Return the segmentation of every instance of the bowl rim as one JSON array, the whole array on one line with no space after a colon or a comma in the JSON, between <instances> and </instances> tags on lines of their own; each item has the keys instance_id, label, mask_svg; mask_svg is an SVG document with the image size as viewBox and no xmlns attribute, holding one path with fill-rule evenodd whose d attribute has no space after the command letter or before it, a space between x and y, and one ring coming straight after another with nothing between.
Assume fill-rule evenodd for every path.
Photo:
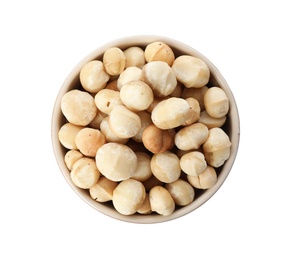
<instances>
[{"instance_id":1,"label":"bowl rim","mask_svg":"<svg viewBox=\"0 0 299 260\"><path fill-rule=\"evenodd\" d=\"M184 43L174 39L163 36L151 35L133 35L119 38L111 41L97 48L92 51L82 59L78 63L71 71L63 83L58 93L52 110L51 129L52 148L58 165L60 170L67 182L79 197L92 207L103 214L118 220L132 223L143 224L147 224L160 223L176 219L190 213L198 208L208 201L218 190L222 185L231 171L237 155L240 139L240 121L239 114L235 98L228 84L220 72L212 62L201 53L192 47ZM65 164L63 150L58 138L58 133L60 126L57 122L58 118L62 117L60 106L62 97L66 91L72 89L70 86L77 80L81 69L84 64L91 60L97 59L103 55L103 53L107 48L116 46L122 49L132 46L146 46L149 42L161 41L176 49L181 50L185 53L202 59L208 66L213 77L218 84L226 93L229 99L230 105L229 115L235 119L231 121L231 132L230 137L232 145L229 159L225 162L215 185L208 189L189 205L176 209L170 216L163 216L158 214L142 215L137 214L125 216L119 213L116 210L94 200L85 192L81 189L75 186L71 180L69 172Z\"/></svg>"}]
</instances>

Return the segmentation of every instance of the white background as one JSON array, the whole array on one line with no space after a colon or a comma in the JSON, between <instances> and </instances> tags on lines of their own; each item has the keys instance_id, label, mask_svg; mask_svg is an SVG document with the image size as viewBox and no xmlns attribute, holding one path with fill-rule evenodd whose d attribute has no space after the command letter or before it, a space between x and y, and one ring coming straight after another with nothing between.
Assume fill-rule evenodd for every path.
<instances>
[{"instance_id":1,"label":"white background","mask_svg":"<svg viewBox=\"0 0 299 260\"><path fill-rule=\"evenodd\" d=\"M299 259L299 213L298 128L298 94L299 48L298 27L299 21L297 1L286 0L282 1L155 1L28 1L0 1L0 98L0 147L1 151L0 192L0 259L97 259L105 257L112 259L269 259ZM207 203L187 216L165 223L148 225L127 223L115 220L101 214L86 204L71 189L60 172L53 154L50 128L52 111L56 96L64 80L76 64L90 52L105 43L120 37L142 34L151 34L169 37L183 42L195 48L212 61L225 77L233 92L239 108L241 123L241 139L238 155L230 175L220 189Z\"/></svg>"}]
</instances>

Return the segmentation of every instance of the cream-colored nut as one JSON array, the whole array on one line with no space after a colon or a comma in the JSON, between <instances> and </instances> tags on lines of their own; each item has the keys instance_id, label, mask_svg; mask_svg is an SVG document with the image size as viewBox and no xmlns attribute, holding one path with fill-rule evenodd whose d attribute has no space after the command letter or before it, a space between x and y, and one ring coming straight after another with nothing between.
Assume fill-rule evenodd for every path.
<instances>
[{"instance_id":1,"label":"cream-colored nut","mask_svg":"<svg viewBox=\"0 0 299 260\"><path fill-rule=\"evenodd\" d=\"M163 182L159 180L153 175L150 175L152 176L148 179L142 182L147 192L149 192L153 187L158 186L163 186L164 184Z\"/></svg>"},{"instance_id":2,"label":"cream-colored nut","mask_svg":"<svg viewBox=\"0 0 299 260\"><path fill-rule=\"evenodd\" d=\"M140 68L136 67L128 67L120 74L118 79L117 80L117 86L118 90L122 90L120 89L127 83L131 81L140 81L142 78L142 71Z\"/></svg>"},{"instance_id":3,"label":"cream-colored nut","mask_svg":"<svg viewBox=\"0 0 299 260\"><path fill-rule=\"evenodd\" d=\"M152 175L150 164L151 158L149 155L143 152L136 152L137 160L137 165L136 169L133 174L131 178L142 182L150 178Z\"/></svg>"},{"instance_id":4,"label":"cream-colored nut","mask_svg":"<svg viewBox=\"0 0 299 260\"><path fill-rule=\"evenodd\" d=\"M109 115L113 108L118 105L122 105L124 103L121 101L120 94L120 93L121 92L108 89L102 89L104 90L100 90L95 96L95 103L98 109L102 112L108 115Z\"/></svg>"},{"instance_id":5,"label":"cream-colored nut","mask_svg":"<svg viewBox=\"0 0 299 260\"><path fill-rule=\"evenodd\" d=\"M159 128L164 129L171 129L179 126L183 124L186 120L187 119L190 108L189 104L186 100L181 98L172 97L162 101L155 106L152 112L152 120L155 125Z\"/></svg>"},{"instance_id":6,"label":"cream-colored nut","mask_svg":"<svg viewBox=\"0 0 299 260\"><path fill-rule=\"evenodd\" d=\"M176 134L174 140L175 144L179 149L184 150L198 149L203 143L207 140L209 132L208 128L203 124L201 123L195 123L193 124L185 127L179 130Z\"/></svg>"},{"instance_id":7,"label":"cream-colored nut","mask_svg":"<svg viewBox=\"0 0 299 260\"><path fill-rule=\"evenodd\" d=\"M102 134L100 130L87 127L84 128L78 132L75 138L76 145L77 147L83 155L91 157L95 157L97 151L102 145L106 143L106 139L104 135Z\"/></svg>"},{"instance_id":8,"label":"cream-colored nut","mask_svg":"<svg viewBox=\"0 0 299 260\"><path fill-rule=\"evenodd\" d=\"M103 62L106 72L110 75L118 75L124 70L126 62L126 58L122 50L117 47L110 47L112 48L108 48L104 53L103 58Z\"/></svg>"},{"instance_id":9,"label":"cream-colored nut","mask_svg":"<svg viewBox=\"0 0 299 260\"><path fill-rule=\"evenodd\" d=\"M145 111L140 111L135 113L140 117L141 121L141 127L139 131L136 135L132 137L133 140L137 142L142 142L142 136L144 129L148 126L152 124L151 115L149 112Z\"/></svg>"},{"instance_id":10,"label":"cream-colored nut","mask_svg":"<svg viewBox=\"0 0 299 260\"><path fill-rule=\"evenodd\" d=\"M182 98L186 99L189 98L194 98L198 101L200 106L200 110L203 111L205 110L204 103L204 96L205 92L209 89L207 86L204 86L200 88L184 88L182 92Z\"/></svg>"},{"instance_id":11,"label":"cream-colored nut","mask_svg":"<svg viewBox=\"0 0 299 260\"><path fill-rule=\"evenodd\" d=\"M210 129L216 127L221 128L219 127L223 126L226 121L226 116L218 118L211 117L207 112L206 110L201 112L199 122L207 126L209 130Z\"/></svg>"},{"instance_id":12,"label":"cream-colored nut","mask_svg":"<svg viewBox=\"0 0 299 260\"><path fill-rule=\"evenodd\" d=\"M118 137L125 138L130 138L134 136L140 131L141 127L141 120L139 116L135 113L129 110L129 109L122 105L117 105L119 106L114 107L109 116L109 124L111 129Z\"/></svg>"},{"instance_id":13,"label":"cream-colored nut","mask_svg":"<svg viewBox=\"0 0 299 260\"><path fill-rule=\"evenodd\" d=\"M210 87L206 92L204 96L204 105L207 112L210 116L216 118L220 118L225 117L229 110L229 100L225 92L219 87Z\"/></svg>"},{"instance_id":14,"label":"cream-colored nut","mask_svg":"<svg viewBox=\"0 0 299 260\"><path fill-rule=\"evenodd\" d=\"M185 100L189 103L190 109L187 115L187 119L186 120L183 124L185 126L190 125L199 120L200 116L200 107L199 102L195 99L191 97L189 98L188 98Z\"/></svg>"},{"instance_id":15,"label":"cream-colored nut","mask_svg":"<svg viewBox=\"0 0 299 260\"><path fill-rule=\"evenodd\" d=\"M91 198L99 202L104 202L111 201L112 199L114 189L117 187L118 183L110 180L105 177L106 176L101 176L97 183L90 187L89 191Z\"/></svg>"},{"instance_id":16,"label":"cream-colored nut","mask_svg":"<svg viewBox=\"0 0 299 260\"><path fill-rule=\"evenodd\" d=\"M137 156L130 148L123 144L114 143L110 142L112 143L107 143L100 147L97 152L95 159L96 160L96 164L99 170L104 176L113 181L120 181L128 179L133 175L137 167Z\"/></svg>"},{"instance_id":17,"label":"cream-colored nut","mask_svg":"<svg viewBox=\"0 0 299 260\"><path fill-rule=\"evenodd\" d=\"M215 185L217 181L217 175L215 169L211 166L208 165L205 171L198 176L195 176L187 175L187 179L190 184L194 187L198 189L208 189Z\"/></svg>"},{"instance_id":18,"label":"cream-colored nut","mask_svg":"<svg viewBox=\"0 0 299 260\"><path fill-rule=\"evenodd\" d=\"M144 52L141 48L136 46L132 46L123 51L126 58L126 63L125 68L133 66L140 68L140 69L144 66L145 62Z\"/></svg>"},{"instance_id":19,"label":"cream-colored nut","mask_svg":"<svg viewBox=\"0 0 299 260\"><path fill-rule=\"evenodd\" d=\"M193 202L195 194L194 188L188 182L181 179L178 179L178 180L172 183L169 183L165 185L165 187L171 195L176 205L183 206L185 206Z\"/></svg>"},{"instance_id":20,"label":"cream-colored nut","mask_svg":"<svg viewBox=\"0 0 299 260\"><path fill-rule=\"evenodd\" d=\"M76 146L75 138L77 134L83 127L69 123L66 123L59 129L58 136L60 142L65 148L70 149L77 149L77 144Z\"/></svg>"},{"instance_id":21,"label":"cream-colored nut","mask_svg":"<svg viewBox=\"0 0 299 260\"><path fill-rule=\"evenodd\" d=\"M61 104L61 109L63 114L70 123L77 125L85 126L87 125L93 120L97 113L97 108L95 104L94 99L89 93L75 89L68 92L62 97Z\"/></svg>"},{"instance_id":22,"label":"cream-colored nut","mask_svg":"<svg viewBox=\"0 0 299 260\"><path fill-rule=\"evenodd\" d=\"M153 42L147 45L144 52L145 58L147 62L156 61L162 61L166 62L169 66L171 66L175 58L174 52L173 51L166 43L158 41L154 42Z\"/></svg>"},{"instance_id":23,"label":"cream-colored nut","mask_svg":"<svg viewBox=\"0 0 299 260\"><path fill-rule=\"evenodd\" d=\"M144 201L142 205L137 211L139 214L151 214L152 212L149 198L149 194L147 192L144 200Z\"/></svg>"},{"instance_id":24,"label":"cream-colored nut","mask_svg":"<svg viewBox=\"0 0 299 260\"><path fill-rule=\"evenodd\" d=\"M103 119L100 126L101 131L104 135L106 139L107 142L113 142L125 144L128 142L128 138L121 138L116 135L115 134L111 129L109 123L109 117L107 117Z\"/></svg>"},{"instance_id":25,"label":"cream-colored nut","mask_svg":"<svg viewBox=\"0 0 299 260\"><path fill-rule=\"evenodd\" d=\"M109 90L119 91L118 87L117 86L118 79L114 79L110 81L109 81L106 86L105 89L111 89Z\"/></svg>"},{"instance_id":26,"label":"cream-colored nut","mask_svg":"<svg viewBox=\"0 0 299 260\"><path fill-rule=\"evenodd\" d=\"M173 70L172 69L166 62L158 61L153 61L144 65L142 69L142 80L148 84L152 89L155 95L159 97L166 96L170 94L174 91L177 84L177 80Z\"/></svg>"},{"instance_id":27,"label":"cream-colored nut","mask_svg":"<svg viewBox=\"0 0 299 260\"><path fill-rule=\"evenodd\" d=\"M166 216L170 215L174 212L175 208L175 203L172 197L168 191L168 190L161 186L155 186L150 190L149 194L149 198L152 211L154 211L161 215Z\"/></svg>"},{"instance_id":28,"label":"cream-colored nut","mask_svg":"<svg viewBox=\"0 0 299 260\"><path fill-rule=\"evenodd\" d=\"M200 59L199 58L187 55L183 55L178 57L174 60L172 67L175 73L177 80L184 84L185 87L190 88L200 88L206 85L209 81L210 75L210 71L208 67L205 62Z\"/></svg>"},{"instance_id":29,"label":"cream-colored nut","mask_svg":"<svg viewBox=\"0 0 299 260\"><path fill-rule=\"evenodd\" d=\"M207 139L203 145L203 150L207 163L212 166L217 168L224 164L224 162L228 159L230 155L230 151L231 143L229 138L227 134L220 128L213 128L209 130L209 134Z\"/></svg>"},{"instance_id":30,"label":"cream-colored nut","mask_svg":"<svg viewBox=\"0 0 299 260\"><path fill-rule=\"evenodd\" d=\"M100 173L96 165L95 160L91 158L83 157L78 160L74 163L73 167L70 173L71 179L76 186L83 189L88 189L94 185L95 184L96 184L100 177Z\"/></svg>"},{"instance_id":31,"label":"cream-colored nut","mask_svg":"<svg viewBox=\"0 0 299 260\"><path fill-rule=\"evenodd\" d=\"M207 167L207 164L204 156L201 152L195 151L184 154L180 159L180 166L182 170L183 171L188 175L197 176L201 174Z\"/></svg>"},{"instance_id":32,"label":"cream-colored nut","mask_svg":"<svg viewBox=\"0 0 299 260\"><path fill-rule=\"evenodd\" d=\"M91 128L100 129L100 125L102 121L106 116L107 118L107 114L104 113L99 110L97 110L97 113L95 117L90 123L89 125Z\"/></svg>"},{"instance_id":33,"label":"cream-colored nut","mask_svg":"<svg viewBox=\"0 0 299 260\"><path fill-rule=\"evenodd\" d=\"M115 189L114 188L112 201L115 208L118 212L124 215L131 215L137 212L138 209L142 206L145 199L146 194L145 189L142 183L136 180L130 179L122 181Z\"/></svg>"},{"instance_id":34,"label":"cream-colored nut","mask_svg":"<svg viewBox=\"0 0 299 260\"><path fill-rule=\"evenodd\" d=\"M170 183L175 181L180 177L181 171L179 158L173 153L168 151L164 151L166 152L155 154L154 154L151 160L151 168L153 175L155 175L157 179L165 183Z\"/></svg>"},{"instance_id":35,"label":"cream-colored nut","mask_svg":"<svg viewBox=\"0 0 299 260\"><path fill-rule=\"evenodd\" d=\"M133 111L139 111L146 110L154 100L154 95L152 90L145 82L141 81L131 81L122 86L122 87L120 91L120 97L122 101L125 105L128 108Z\"/></svg>"},{"instance_id":36,"label":"cream-colored nut","mask_svg":"<svg viewBox=\"0 0 299 260\"><path fill-rule=\"evenodd\" d=\"M69 150L65 155L64 160L66 165L69 170L72 170L74 163L78 160L83 157L83 154L76 150Z\"/></svg>"},{"instance_id":37,"label":"cream-colored nut","mask_svg":"<svg viewBox=\"0 0 299 260\"><path fill-rule=\"evenodd\" d=\"M83 88L87 91L91 93L96 93L100 90L104 88L109 80L110 77L106 72L103 65L102 61L97 60L93 60L85 64L82 68L79 75L80 81Z\"/></svg>"},{"instance_id":38,"label":"cream-colored nut","mask_svg":"<svg viewBox=\"0 0 299 260\"><path fill-rule=\"evenodd\" d=\"M142 136L142 141L145 147L151 152L155 154L167 151L168 150L172 147L173 143L173 137L170 132L169 130L163 130L157 127L153 124L151 124L144 129Z\"/></svg>"}]
</instances>

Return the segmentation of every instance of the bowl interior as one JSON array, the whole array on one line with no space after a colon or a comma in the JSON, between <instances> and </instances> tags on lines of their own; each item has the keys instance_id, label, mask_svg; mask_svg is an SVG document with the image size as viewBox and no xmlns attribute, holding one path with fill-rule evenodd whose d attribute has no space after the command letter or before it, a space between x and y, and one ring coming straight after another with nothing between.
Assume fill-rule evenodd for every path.
<instances>
[{"instance_id":1,"label":"bowl interior","mask_svg":"<svg viewBox=\"0 0 299 260\"><path fill-rule=\"evenodd\" d=\"M53 147L56 159L61 171L68 183L72 188L84 201L97 210L108 216L112 217L119 220L136 223L155 223L167 221L180 217L194 210L199 207L215 194L227 177L232 167L237 154L239 142L240 128L238 111L234 97L226 81L216 67L204 56L196 50L182 43L172 39L156 36L134 36L118 39L106 44L92 52L83 59L78 64L71 72L63 84L57 96L53 111L51 131ZM222 167L216 169L218 176L217 182L214 186L207 190L199 190L195 189L196 193L194 201L189 205L182 207L176 207L176 209L170 216L162 216L158 214L142 215L137 214L126 216L119 213L114 209L111 202L103 203L99 203L93 200L90 196L88 190L81 189L75 186L71 180L69 171L64 162L64 156L67 151L60 143L58 137L59 130L66 120L61 111L60 106L61 100L64 94L72 89L82 89L79 79L79 74L81 69L84 64L91 60L97 59L101 60L104 52L107 48L115 46L124 49L133 46L137 46L145 48L147 44L154 41L162 41L169 45L173 50L176 56L187 54L200 58L209 66L211 74L210 80L207 86L219 86L225 91L230 101L230 108L225 125L222 127L230 138L232 144L231 149L231 154L229 158Z\"/></svg>"}]
</instances>

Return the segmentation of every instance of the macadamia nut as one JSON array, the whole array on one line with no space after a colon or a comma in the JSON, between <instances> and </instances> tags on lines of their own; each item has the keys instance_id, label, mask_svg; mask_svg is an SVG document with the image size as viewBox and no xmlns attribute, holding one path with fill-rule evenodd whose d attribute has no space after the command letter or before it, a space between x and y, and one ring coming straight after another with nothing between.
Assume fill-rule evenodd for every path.
<instances>
[{"instance_id":1,"label":"macadamia nut","mask_svg":"<svg viewBox=\"0 0 299 260\"><path fill-rule=\"evenodd\" d=\"M122 138L117 136L111 129L109 123L109 117L107 117L103 119L100 126L101 131L104 135L106 139L107 142L113 142L125 144L128 142L129 138Z\"/></svg>"},{"instance_id":2,"label":"macadamia nut","mask_svg":"<svg viewBox=\"0 0 299 260\"><path fill-rule=\"evenodd\" d=\"M190 184L194 187L198 189L208 189L215 185L217 181L217 175L215 169L211 166L208 165L205 171L200 174L201 175L195 176L187 175L187 179Z\"/></svg>"},{"instance_id":3,"label":"macadamia nut","mask_svg":"<svg viewBox=\"0 0 299 260\"><path fill-rule=\"evenodd\" d=\"M136 152L137 160L137 165L136 169L133 174L131 178L140 181L144 181L150 178L152 175L150 164L151 158L149 155L143 152Z\"/></svg>"},{"instance_id":4,"label":"macadamia nut","mask_svg":"<svg viewBox=\"0 0 299 260\"><path fill-rule=\"evenodd\" d=\"M139 47L134 46L130 47L123 51L126 58L126 63L125 67L127 68L132 66L137 67L141 69L144 65L145 63L144 50Z\"/></svg>"},{"instance_id":5,"label":"macadamia nut","mask_svg":"<svg viewBox=\"0 0 299 260\"><path fill-rule=\"evenodd\" d=\"M226 116L218 118L214 118L210 116L207 112L208 111L203 111L202 113L201 111L199 122L207 126L209 130L210 129L216 127L217 127L219 128L223 126L226 121Z\"/></svg>"},{"instance_id":6,"label":"macadamia nut","mask_svg":"<svg viewBox=\"0 0 299 260\"><path fill-rule=\"evenodd\" d=\"M179 81L184 84L185 87L190 88L200 88L206 85L209 81L210 75L210 71L208 67L205 62L204 63L201 59L191 56L187 55L183 55L178 57L174 60L172 67L178 80Z\"/></svg>"},{"instance_id":7,"label":"macadamia nut","mask_svg":"<svg viewBox=\"0 0 299 260\"><path fill-rule=\"evenodd\" d=\"M113 108L118 105L122 105L124 103L121 101L120 94L120 93L121 92L108 89L102 89L104 90L100 90L95 96L95 103L97 108L102 112L108 115L109 115Z\"/></svg>"},{"instance_id":8,"label":"macadamia nut","mask_svg":"<svg viewBox=\"0 0 299 260\"><path fill-rule=\"evenodd\" d=\"M58 136L60 142L65 148L70 149L77 149L77 144L76 146L75 138L78 132L83 128L82 126L78 126L70 123L66 123L59 129Z\"/></svg>"},{"instance_id":9,"label":"macadamia nut","mask_svg":"<svg viewBox=\"0 0 299 260\"><path fill-rule=\"evenodd\" d=\"M96 164L100 172L107 178L113 181L120 181L128 179L132 177L137 167L137 157L135 153L131 149L125 145L111 142L112 143L107 143L100 147L97 152L95 159L96 160Z\"/></svg>"},{"instance_id":10,"label":"macadamia nut","mask_svg":"<svg viewBox=\"0 0 299 260\"><path fill-rule=\"evenodd\" d=\"M98 60L94 60L85 64L82 68L79 76L82 87L87 91L91 93L97 93L97 92L105 87L110 77L106 72L104 68L104 66L102 62Z\"/></svg>"},{"instance_id":11,"label":"macadamia nut","mask_svg":"<svg viewBox=\"0 0 299 260\"><path fill-rule=\"evenodd\" d=\"M120 74L117 80L117 86L118 90L122 90L120 89L127 83L131 81L140 81L142 78L142 71L140 68L134 67L128 67Z\"/></svg>"},{"instance_id":12,"label":"macadamia nut","mask_svg":"<svg viewBox=\"0 0 299 260\"><path fill-rule=\"evenodd\" d=\"M186 99L190 107L188 114L186 116L186 121L182 124L185 125L190 125L194 123L199 120L200 116L200 107L199 102L195 99L191 97Z\"/></svg>"},{"instance_id":13,"label":"macadamia nut","mask_svg":"<svg viewBox=\"0 0 299 260\"><path fill-rule=\"evenodd\" d=\"M84 156L83 155L83 154L76 150L69 150L65 155L65 156L64 160L66 165L69 170L72 170L72 168L75 162Z\"/></svg>"},{"instance_id":14,"label":"macadamia nut","mask_svg":"<svg viewBox=\"0 0 299 260\"><path fill-rule=\"evenodd\" d=\"M95 184L96 184L100 177L100 173L96 165L95 160L91 158L84 157L82 158L81 158L75 162L71 171L70 175L73 182L77 187L84 189L88 189L94 185Z\"/></svg>"},{"instance_id":15,"label":"macadamia nut","mask_svg":"<svg viewBox=\"0 0 299 260\"><path fill-rule=\"evenodd\" d=\"M142 205L137 211L139 214L151 214L152 212L149 198L149 194L146 193L146 196Z\"/></svg>"},{"instance_id":16,"label":"macadamia nut","mask_svg":"<svg viewBox=\"0 0 299 260\"><path fill-rule=\"evenodd\" d=\"M82 91L75 89L68 92L62 97L61 104L61 108L63 115L67 118L68 122L76 125L86 126L87 125L93 120L97 113L97 108L94 101L93 97L87 92Z\"/></svg>"},{"instance_id":17,"label":"macadamia nut","mask_svg":"<svg viewBox=\"0 0 299 260\"><path fill-rule=\"evenodd\" d=\"M220 118L224 117L228 113L229 107L229 102L228 98L226 94L221 88L217 87L210 87L206 92L204 96L204 105L207 112L210 116L216 118Z\"/></svg>"},{"instance_id":18,"label":"macadamia nut","mask_svg":"<svg viewBox=\"0 0 299 260\"><path fill-rule=\"evenodd\" d=\"M183 206L185 206L189 204L194 200L195 192L193 188L188 182L181 179L178 179L178 180L172 183L169 183L165 185L165 187L168 191L172 197L176 205Z\"/></svg>"},{"instance_id":19,"label":"macadamia nut","mask_svg":"<svg viewBox=\"0 0 299 260\"><path fill-rule=\"evenodd\" d=\"M206 169L207 165L204 155L200 152L196 151L192 151L183 155L180 159L180 166L183 171L188 175L197 176L199 175Z\"/></svg>"},{"instance_id":20,"label":"macadamia nut","mask_svg":"<svg viewBox=\"0 0 299 260\"><path fill-rule=\"evenodd\" d=\"M110 180L105 177L106 176L101 176L97 183L90 187L89 192L91 197L95 200L99 202L104 202L111 201L112 199L114 189L117 187L118 183Z\"/></svg>"},{"instance_id":21,"label":"macadamia nut","mask_svg":"<svg viewBox=\"0 0 299 260\"><path fill-rule=\"evenodd\" d=\"M175 203L172 197L168 191L168 190L161 186L155 186L150 190L149 194L149 198L152 211L154 211L161 215L166 216L172 214L175 209Z\"/></svg>"},{"instance_id":22,"label":"macadamia nut","mask_svg":"<svg viewBox=\"0 0 299 260\"><path fill-rule=\"evenodd\" d=\"M113 193L112 201L115 208L118 212L124 215L131 215L137 212L138 209L142 206L145 199L146 194L145 189L142 183L136 180L132 179L122 181L114 190Z\"/></svg>"},{"instance_id":23,"label":"macadamia nut","mask_svg":"<svg viewBox=\"0 0 299 260\"><path fill-rule=\"evenodd\" d=\"M163 42L157 41L158 42L153 42L147 45L144 52L145 58L147 62L156 61L162 61L166 62L169 66L171 66L175 58L174 54L172 50L167 44Z\"/></svg>"},{"instance_id":24,"label":"macadamia nut","mask_svg":"<svg viewBox=\"0 0 299 260\"><path fill-rule=\"evenodd\" d=\"M123 52L120 48L116 47L110 47L112 48L108 48L104 53L103 58L103 62L106 72L110 75L118 75L124 70L126 62L126 58Z\"/></svg>"}]
</instances>

